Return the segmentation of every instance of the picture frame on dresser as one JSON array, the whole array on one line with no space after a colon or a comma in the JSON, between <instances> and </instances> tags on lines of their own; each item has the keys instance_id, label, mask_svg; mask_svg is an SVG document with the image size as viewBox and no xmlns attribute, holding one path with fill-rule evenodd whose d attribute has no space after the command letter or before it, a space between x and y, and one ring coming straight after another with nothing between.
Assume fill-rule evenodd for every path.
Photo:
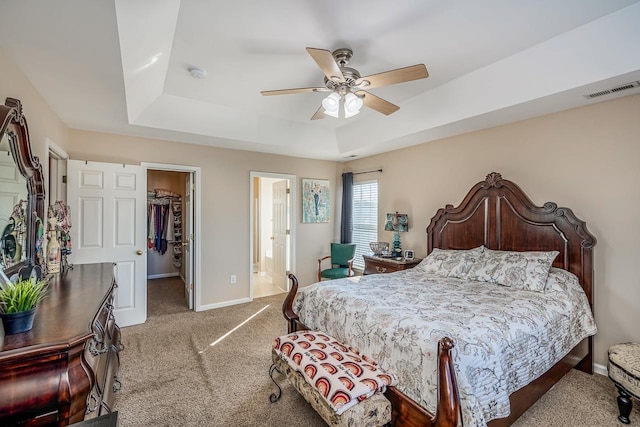
<instances>
[{"instance_id":1,"label":"picture frame on dresser","mask_svg":"<svg viewBox=\"0 0 640 427\"><path fill-rule=\"evenodd\" d=\"M406 260L413 260L414 258L414 251L412 250L404 250L403 257Z\"/></svg>"}]
</instances>

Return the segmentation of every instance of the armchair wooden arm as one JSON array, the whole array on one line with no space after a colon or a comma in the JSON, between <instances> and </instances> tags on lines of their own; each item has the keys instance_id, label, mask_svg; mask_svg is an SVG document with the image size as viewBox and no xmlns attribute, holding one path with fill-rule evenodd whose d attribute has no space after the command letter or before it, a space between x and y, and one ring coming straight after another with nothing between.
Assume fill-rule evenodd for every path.
<instances>
[{"instance_id":1,"label":"armchair wooden arm","mask_svg":"<svg viewBox=\"0 0 640 427\"><path fill-rule=\"evenodd\" d=\"M322 271L321 264L323 260L331 258L331 256L329 255L318 259L318 281L321 281L321 273Z\"/></svg>"}]
</instances>

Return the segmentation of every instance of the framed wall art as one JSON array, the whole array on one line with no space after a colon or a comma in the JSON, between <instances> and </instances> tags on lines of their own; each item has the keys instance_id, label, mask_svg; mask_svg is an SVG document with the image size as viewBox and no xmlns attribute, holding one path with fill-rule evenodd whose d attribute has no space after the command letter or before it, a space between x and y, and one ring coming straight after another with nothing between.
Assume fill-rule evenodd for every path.
<instances>
[{"instance_id":1,"label":"framed wall art","mask_svg":"<svg viewBox=\"0 0 640 427\"><path fill-rule=\"evenodd\" d=\"M330 222L331 215L330 196L330 181L319 179L308 179L302 178L302 223L323 223Z\"/></svg>"}]
</instances>

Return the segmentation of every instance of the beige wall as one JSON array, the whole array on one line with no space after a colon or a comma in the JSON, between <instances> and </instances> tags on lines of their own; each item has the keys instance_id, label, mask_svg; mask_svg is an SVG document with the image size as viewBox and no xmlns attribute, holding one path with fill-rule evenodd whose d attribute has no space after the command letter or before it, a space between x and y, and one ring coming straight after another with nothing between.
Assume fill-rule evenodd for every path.
<instances>
[{"instance_id":1,"label":"beige wall","mask_svg":"<svg viewBox=\"0 0 640 427\"><path fill-rule=\"evenodd\" d=\"M595 363L606 365L608 347L616 342L640 341L640 278L637 267L640 260L640 226L637 216L640 211L640 94L611 101L454 137L350 162L343 165L345 171L358 171L383 167L384 173L373 176L363 175L362 179L379 178L380 227L383 213L397 211L410 215L410 232L402 234L403 248L416 250L416 255L424 256L426 252L425 229L438 208L448 204L458 205L471 187L493 171L500 172L504 178L516 182L539 206L548 200L570 208L585 222L598 241L595 250L595 315L599 331L595 339ZM379 228L380 240L392 241L392 234Z\"/></svg>"},{"instance_id":2,"label":"beige wall","mask_svg":"<svg viewBox=\"0 0 640 427\"><path fill-rule=\"evenodd\" d=\"M250 171L256 171L297 175L297 197L294 203L297 214L295 245L295 266L293 270L303 286L315 282L317 259L326 253L332 240L334 226L333 222L322 224L300 224L300 178L306 177L331 179L332 194L335 194L335 180L337 164L333 162L304 159L237 150L223 149L158 140L130 137L76 130L70 130L68 152L72 159L135 164L146 162L189 165L202 167L202 219L201 230L195 237L202 239L202 304L207 305L248 298L251 266L250 245ZM233 274L237 275L237 284L230 284L228 277Z\"/></svg>"},{"instance_id":3,"label":"beige wall","mask_svg":"<svg viewBox=\"0 0 640 427\"><path fill-rule=\"evenodd\" d=\"M48 176L48 153L46 138L50 139L63 149L66 149L69 131L67 127L50 107L12 60L7 57L2 49L0 49L0 101L3 105L7 97L17 98L22 102L24 114L27 120L33 154L39 158L43 167L44 177ZM49 180L45 179L46 186Z\"/></svg>"}]
</instances>

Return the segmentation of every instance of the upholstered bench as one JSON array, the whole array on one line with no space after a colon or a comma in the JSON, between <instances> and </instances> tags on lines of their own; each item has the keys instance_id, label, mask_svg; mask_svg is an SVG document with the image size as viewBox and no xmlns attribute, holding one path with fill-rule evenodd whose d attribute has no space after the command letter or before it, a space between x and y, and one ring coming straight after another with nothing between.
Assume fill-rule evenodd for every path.
<instances>
[{"instance_id":1,"label":"upholstered bench","mask_svg":"<svg viewBox=\"0 0 640 427\"><path fill-rule=\"evenodd\" d=\"M622 423L629 424L630 422L629 418L632 408L632 403L631 398L640 399L640 343L625 343L623 344L617 344L610 347L608 353L609 360L608 365L608 373L609 377L615 384L619 392L617 399L619 410L619 414L618 418Z\"/></svg>"},{"instance_id":2,"label":"upholstered bench","mask_svg":"<svg viewBox=\"0 0 640 427\"><path fill-rule=\"evenodd\" d=\"M323 419L329 426L360 427L378 427L386 425L391 421L391 404L383 393L385 386L395 384L395 378L378 368L372 360L358 354L353 349L349 349L329 336L313 331L302 331L276 338L272 352L273 365L270 370L271 378L278 388L278 392L271 395L269 400L273 403L281 398L281 389L273 376L275 371L282 373L294 387ZM358 390L359 382L366 384L369 392L352 400L340 389L344 386L353 391ZM376 386L370 378L373 375L383 379Z\"/></svg>"}]
</instances>

